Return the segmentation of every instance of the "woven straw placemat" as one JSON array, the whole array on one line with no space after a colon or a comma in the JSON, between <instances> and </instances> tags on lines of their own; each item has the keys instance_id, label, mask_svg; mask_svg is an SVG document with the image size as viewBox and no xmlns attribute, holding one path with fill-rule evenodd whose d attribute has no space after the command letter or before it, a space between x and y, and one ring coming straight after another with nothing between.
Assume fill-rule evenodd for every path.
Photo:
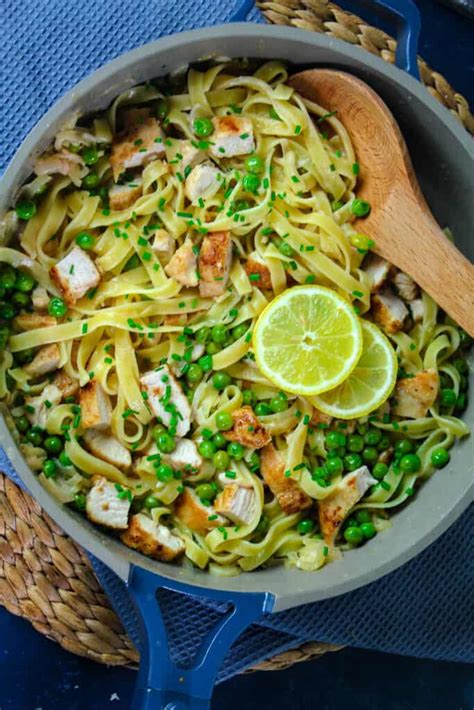
<instances>
[{"instance_id":1,"label":"woven straw placemat","mask_svg":"<svg viewBox=\"0 0 474 710\"><path fill-rule=\"evenodd\" d=\"M0 473L0 603L9 611L30 621L34 628L69 651L109 665L137 667L140 655L127 636L100 585L83 550L63 532L30 496ZM286 24L331 35L361 47L394 64L396 41L386 33L365 23L362 19L325 0L280 0L276 2L259 0L258 4L269 23ZM455 91L442 75L433 70L420 57L419 62L420 76L428 91L454 114L470 133L474 135L474 119L466 99ZM278 655L250 670L281 670L298 662L316 658L329 651L335 651L342 647L315 641Z\"/></svg>"}]
</instances>

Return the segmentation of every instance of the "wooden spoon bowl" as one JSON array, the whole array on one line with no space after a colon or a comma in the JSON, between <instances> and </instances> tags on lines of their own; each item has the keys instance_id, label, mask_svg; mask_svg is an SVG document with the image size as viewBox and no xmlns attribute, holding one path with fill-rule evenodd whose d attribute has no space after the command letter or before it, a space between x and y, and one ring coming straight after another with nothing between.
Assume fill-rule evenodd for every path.
<instances>
[{"instance_id":1,"label":"wooden spoon bowl","mask_svg":"<svg viewBox=\"0 0 474 710\"><path fill-rule=\"evenodd\" d=\"M371 203L371 212L366 218L356 220L355 227L375 241L374 251L411 276L461 327L474 337L474 267L451 242L436 222L423 196L415 175L406 144L396 121L388 108L378 95L364 82L345 72L326 69L312 69L293 75L288 83L304 97L321 105L330 112L335 111L350 135L360 167L360 182L356 196Z\"/></svg>"}]
</instances>

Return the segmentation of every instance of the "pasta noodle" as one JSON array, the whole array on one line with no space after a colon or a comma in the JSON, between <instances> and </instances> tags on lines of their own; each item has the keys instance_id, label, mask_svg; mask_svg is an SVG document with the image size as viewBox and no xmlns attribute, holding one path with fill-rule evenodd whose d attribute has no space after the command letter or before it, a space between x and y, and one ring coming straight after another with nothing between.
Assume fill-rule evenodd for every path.
<instances>
[{"instance_id":1,"label":"pasta noodle","mask_svg":"<svg viewBox=\"0 0 474 710\"><path fill-rule=\"evenodd\" d=\"M223 577L279 562L312 572L389 526L388 512L412 498L421 482L449 460L449 448L469 431L458 415L465 407L467 383L464 353L467 337L414 283L398 281L393 268L379 261L384 283L376 284L369 251L373 243L354 228L358 167L351 139L337 115L295 93L287 83L286 66L276 61L260 65L254 73L223 63L190 69L182 79L139 85L118 96L108 110L93 116L75 117L57 135L53 148L35 163L36 176L20 189L16 210L7 213L0 255L0 395L8 419L28 461L59 502L85 512L92 521L121 532L124 542L162 560L178 559ZM386 331L398 358L398 381L392 397L376 411L355 420L336 420L315 409L310 399L281 391L257 369L251 333L262 310L278 295L295 285L313 283L327 286ZM365 470L370 477L368 491L349 503L330 538L322 514L339 495L344 507L348 475ZM382 321L373 308L379 289L402 301L405 315L398 326ZM425 379L431 378L430 392L423 392ZM299 503L286 504L285 494Z\"/></svg>"}]
</instances>

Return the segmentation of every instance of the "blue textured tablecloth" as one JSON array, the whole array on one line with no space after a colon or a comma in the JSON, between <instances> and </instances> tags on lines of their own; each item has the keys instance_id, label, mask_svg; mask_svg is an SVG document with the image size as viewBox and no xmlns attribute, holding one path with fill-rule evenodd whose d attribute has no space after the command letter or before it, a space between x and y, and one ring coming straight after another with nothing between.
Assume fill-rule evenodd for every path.
<instances>
[{"instance_id":1,"label":"blue textured tablecloth","mask_svg":"<svg viewBox=\"0 0 474 710\"><path fill-rule=\"evenodd\" d=\"M474 507L471 507L450 530L428 549L399 570L364 588L335 599L304 606L266 617L261 624L251 627L238 641L225 659L219 679L223 679L265 658L309 640L318 640L411 655L459 661L474 661L474 636L473 553ZM0 23L4 48L0 71L0 167L2 171L27 132L51 104L82 78L107 61L130 49L172 32L226 21L235 11L235 3L218 0L126 0L87 0L0 0ZM209 621L209 610L192 601L174 599L172 608L174 632L173 654L181 660L189 656L193 644ZM101 564L94 561L97 571L114 604L119 610L130 635L138 642L138 634L133 613L123 583ZM15 479L14 473L0 450L0 468ZM253 10L248 19L262 20L257 10ZM171 609L165 607L164 614L171 619Z\"/></svg>"}]
</instances>

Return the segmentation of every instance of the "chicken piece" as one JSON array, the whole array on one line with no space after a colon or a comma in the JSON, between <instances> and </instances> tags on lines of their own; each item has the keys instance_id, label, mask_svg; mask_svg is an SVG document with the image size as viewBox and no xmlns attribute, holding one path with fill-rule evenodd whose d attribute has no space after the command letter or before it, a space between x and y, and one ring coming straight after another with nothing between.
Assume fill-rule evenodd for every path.
<instances>
[{"instance_id":1,"label":"chicken piece","mask_svg":"<svg viewBox=\"0 0 474 710\"><path fill-rule=\"evenodd\" d=\"M365 258L362 269L370 276L371 282L371 293L378 293L395 271L395 267L377 254L371 253Z\"/></svg>"},{"instance_id":2,"label":"chicken piece","mask_svg":"<svg viewBox=\"0 0 474 710\"><path fill-rule=\"evenodd\" d=\"M151 117L151 112L150 108L144 107L139 108L130 108L123 112L121 119L121 125L123 125L123 131L128 130L137 126L143 125L147 119Z\"/></svg>"},{"instance_id":3,"label":"chicken piece","mask_svg":"<svg viewBox=\"0 0 474 710\"><path fill-rule=\"evenodd\" d=\"M187 320L187 314L183 314L177 313L179 314L171 314L165 315L163 321L163 325L176 326L185 327Z\"/></svg>"},{"instance_id":4,"label":"chicken piece","mask_svg":"<svg viewBox=\"0 0 474 710\"><path fill-rule=\"evenodd\" d=\"M313 428L326 428L332 423L333 417L322 412L314 406L313 408L310 421L309 426ZM321 427L318 425L323 425Z\"/></svg>"},{"instance_id":5,"label":"chicken piece","mask_svg":"<svg viewBox=\"0 0 474 710\"><path fill-rule=\"evenodd\" d=\"M56 374L52 382L52 384L56 385L61 391L63 398L74 396L79 390L79 384L78 380L72 378L61 368Z\"/></svg>"},{"instance_id":6,"label":"chicken piece","mask_svg":"<svg viewBox=\"0 0 474 710\"><path fill-rule=\"evenodd\" d=\"M246 405L237 409L232 412L233 425L231 430L223 432L225 437L231 441L235 441L249 448L259 449L263 447L271 441L271 436L262 425L250 406Z\"/></svg>"},{"instance_id":7,"label":"chicken piece","mask_svg":"<svg viewBox=\"0 0 474 710\"><path fill-rule=\"evenodd\" d=\"M26 415L31 424L46 429L47 419L51 410L61 402L62 396L61 390L54 384L48 384L38 396L31 397L25 397L25 407Z\"/></svg>"},{"instance_id":8,"label":"chicken piece","mask_svg":"<svg viewBox=\"0 0 474 710\"><path fill-rule=\"evenodd\" d=\"M404 301L410 302L415 300L419 293L419 288L413 279L407 274L403 272L399 272L393 277L392 282L395 287L398 294Z\"/></svg>"},{"instance_id":9,"label":"chicken piece","mask_svg":"<svg viewBox=\"0 0 474 710\"><path fill-rule=\"evenodd\" d=\"M417 299L410 301L409 305L411 313L412 318L415 324L423 321L424 315L424 305L422 299Z\"/></svg>"},{"instance_id":10,"label":"chicken piece","mask_svg":"<svg viewBox=\"0 0 474 710\"><path fill-rule=\"evenodd\" d=\"M125 210L134 204L138 198L142 196L143 190L143 184L142 180L137 178L130 182L122 185L118 184L111 187L108 192L110 208L115 211Z\"/></svg>"},{"instance_id":11,"label":"chicken piece","mask_svg":"<svg viewBox=\"0 0 474 710\"><path fill-rule=\"evenodd\" d=\"M95 456L115 466L120 469L126 469L131 466L132 460L129 450L116 438L112 434L103 432L93 429L87 429L84 435L84 440L90 452Z\"/></svg>"},{"instance_id":12,"label":"chicken piece","mask_svg":"<svg viewBox=\"0 0 474 710\"><path fill-rule=\"evenodd\" d=\"M369 469L364 465L350 473L346 474L343 478L337 485L335 489L328 497L318 501L318 505L320 528L323 535L324 539L328 546L333 546L340 528L343 522L353 508L365 494L371 485L375 485L377 482L371 475Z\"/></svg>"},{"instance_id":13,"label":"chicken piece","mask_svg":"<svg viewBox=\"0 0 474 710\"><path fill-rule=\"evenodd\" d=\"M177 149L174 153L170 162L174 171L175 172L179 172L183 174L187 168L191 168L207 160L207 155L204 151L193 145L191 141L184 138L177 143Z\"/></svg>"},{"instance_id":14,"label":"chicken piece","mask_svg":"<svg viewBox=\"0 0 474 710\"><path fill-rule=\"evenodd\" d=\"M50 274L52 279L61 290L66 301L69 306L74 305L87 291L96 287L100 281L100 274L93 261L87 253L79 247L75 246L67 255L53 266L50 270Z\"/></svg>"},{"instance_id":15,"label":"chicken piece","mask_svg":"<svg viewBox=\"0 0 474 710\"><path fill-rule=\"evenodd\" d=\"M197 203L200 198L206 199L212 197L219 190L223 177L223 173L215 166L211 163L203 163L195 166L186 178L185 187L185 194L189 201L193 204Z\"/></svg>"},{"instance_id":16,"label":"chicken piece","mask_svg":"<svg viewBox=\"0 0 474 710\"><path fill-rule=\"evenodd\" d=\"M199 254L199 266L198 268L200 277L199 288L201 296L206 297L213 297L221 295L225 291L229 275L232 258L232 249L233 247L230 232L226 231L220 232L213 232L204 237Z\"/></svg>"},{"instance_id":17,"label":"chicken piece","mask_svg":"<svg viewBox=\"0 0 474 710\"><path fill-rule=\"evenodd\" d=\"M157 370L150 371L140 378L140 384L148 396L148 403L157 418L159 418L166 427L170 426L172 419L176 419L176 435L183 438L190 429L191 411L191 406L180 385L168 366L164 365Z\"/></svg>"},{"instance_id":18,"label":"chicken piece","mask_svg":"<svg viewBox=\"0 0 474 710\"><path fill-rule=\"evenodd\" d=\"M260 453L261 458L260 463L260 469L262 477L274 495L275 495L280 506L285 513L289 515L310 508L312 504L312 500L299 486L297 482L289 477L285 476L285 468L284 461L280 453L276 450L274 446L270 443L263 448Z\"/></svg>"},{"instance_id":19,"label":"chicken piece","mask_svg":"<svg viewBox=\"0 0 474 710\"><path fill-rule=\"evenodd\" d=\"M210 147L210 152L212 156L219 159L232 157L252 153L255 149L255 144L252 123L250 119L239 116L216 116L212 120L214 126L214 130Z\"/></svg>"},{"instance_id":20,"label":"chicken piece","mask_svg":"<svg viewBox=\"0 0 474 710\"><path fill-rule=\"evenodd\" d=\"M256 504L256 497L254 489L249 487L239 486L236 482L225 486L223 491L216 498L214 504L214 508L216 512L223 515L234 523L246 525L250 524L254 517Z\"/></svg>"},{"instance_id":21,"label":"chicken piece","mask_svg":"<svg viewBox=\"0 0 474 710\"><path fill-rule=\"evenodd\" d=\"M371 310L375 323L381 327L387 334L393 334L402 329L405 319L408 314L408 310L403 301L393 294L390 290L387 289L382 292L373 296L371 300Z\"/></svg>"},{"instance_id":22,"label":"chicken piece","mask_svg":"<svg viewBox=\"0 0 474 710\"><path fill-rule=\"evenodd\" d=\"M49 315L34 313L22 313L14 318L13 322L14 326L23 331L27 331L54 326L57 325L57 319Z\"/></svg>"},{"instance_id":23,"label":"chicken piece","mask_svg":"<svg viewBox=\"0 0 474 710\"><path fill-rule=\"evenodd\" d=\"M128 518L131 502L131 497L122 494L129 490L121 487L117 488L116 484L107 480L105 477L96 476L93 480L93 485L88 493L86 501L86 513L88 518L93 522L106 527L119 530L128 528Z\"/></svg>"},{"instance_id":24,"label":"chicken piece","mask_svg":"<svg viewBox=\"0 0 474 710\"><path fill-rule=\"evenodd\" d=\"M183 541L175 535L164 525L156 523L149 517L141 513L131 516L127 530L120 536L123 543L129 547L138 551L149 557L166 562L170 562L183 553L185 548Z\"/></svg>"},{"instance_id":25,"label":"chicken piece","mask_svg":"<svg viewBox=\"0 0 474 710\"><path fill-rule=\"evenodd\" d=\"M271 274L269 269L258 256L256 253L250 255L245 264L244 269L251 281L252 285L262 290L271 290L272 288Z\"/></svg>"},{"instance_id":26,"label":"chicken piece","mask_svg":"<svg viewBox=\"0 0 474 710\"><path fill-rule=\"evenodd\" d=\"M165 229L157 229L154 234L154 237L152 245L152 250L161 256L170 257L173 252L174 248L174 239L170 235Z\"/></svg>"},{"instance_id":27,"label":"chicken piece","mask_svg":"<svg viewBox=\"0 0 474 710\"><path fill-rule=\"evenodd\" d=\"M216 513L213 506L205 506L199 499L194 491L190 487L185 487L183 493L176 499L174 510L175 516L185 525L193 531L201 535L205 535L210 529L225 525L228 521L220 515Z\"/></svg>"},{"instance_id":28,"label":"chicken piece","mask_svg":"<svg viewBox=\"0 0 474 710\"><path fill-rule=\"evenodd\" d=\"M165 268L165 272L171 277L175 278L178 282L185 286L192 287L198 285L197 262L197 257L193 249L193 245L191 239L186 239L182 246L178 248Z\"/></svg>"},{"instance_id":29,"label":"chicken piece","mask_svg":"<svg viewBox=\"0 0 474 710\"><path fill-rule=\"evenodd\" d=\"M146 117L142 114L139 120L132 122L137 116L136 112L132 117L125 118L126 126L124 131L114 136L110 158L115 183L125 170L139 167L165 154L164 140L165 136L156 119L150 116Z\"/></svg>"},{"instance_id":30,"label":"chicken piece","mask_svg":"<svg viewBox=\"0 0 474 710\"><path fill-rule=\"evenodd\" d=\"M393 408L393 413L397 416L404 418L420 418L426 416L429 409L434 403L438 394L439 384L439 378L435 370L429 369L418 372L414 377L409 377L398 380L394 392L394 398L396 403Z\"/></svg>"},{"instance_id":31,"label":"chicken piece","mask_svg":"<svg viewBox=\"0 0 474 710\"><path fill-rule=\"evenodd\" d=\"M42 311L47 309L49 304L50 299L48 293L45 288L38 286L32 291L32 304L34 309L38 311Z\"/></svg>"},{"instance_id":32,"label":"chicken piece","mask_svg":"<svg viewBox=\"0 0 474 710\"><path fill-rule=\"evenodd\" d=\"M148 449L146 453L146 457L160 452L162 462L168 464L175 470L183 470L187 472L198 470L202 464L202 458L199 453L195 441L188 439L178 439L174 451L168 454L161 453L157 448L156 444L152 444Z\"/></svg>"},{"instance_id":33,"label":"chicken piece","mask_svg":"<svg viewBox=\"0 0 474 710\"><path fill-rule=\"evenodd\" d=\"M84 429L94 428L100 430L108 429L111 425L112 413L112 407L109 395L105 392L100 383L96 380L92 380L80 389L79 401L81 408L81 422Z\"/></svg>"},{"instance_id":34,"label":"chicken piece","mask_svg":"<svg viewBox=\"0 0 474 710\"><path fill-rule=\"evenodd\" d=\"M37 352L33 359L24 369L31 377L38 377L47 374L56 370L59 366L61 359L59 346L54 343L48 345L42 346Z\"/></svg>"},{"instance_id":35,"label":"chicken piece","mask_svg":"<svg viewBox=\"0 0 474 710\"><path fill-rule=\"evenodd\" d=\"M34 171L37 176L41 175L58 174L70 177L72 173L79 173L84 166L84 162L80 155L68 152L61 152L39 157L35 162L34 167Z\"/></svg>"}]
</instances>

